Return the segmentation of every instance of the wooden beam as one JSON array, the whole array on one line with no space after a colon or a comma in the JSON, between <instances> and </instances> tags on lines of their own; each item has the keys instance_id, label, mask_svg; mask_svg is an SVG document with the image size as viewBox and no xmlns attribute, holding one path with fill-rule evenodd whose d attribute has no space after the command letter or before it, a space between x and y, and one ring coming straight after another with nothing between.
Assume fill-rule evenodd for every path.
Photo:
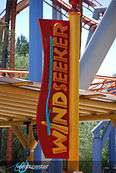
<instances>
[{"instance_id":1,"label":"wooden beam","mask_svg":"<svg viewBox=\"0 0 116 173\"><path fill-rule=\"evenodd\" d=\"M26 125L24 124L31 121L27 120L29 121L23 120L24 121L18 120L5 120L7 121L3 120L0 120L0 127L11 127L12 125L17 126L22 126ZM33 120L32 123L34 126L36 124L36 120Z\"/></svg>"},{"instance_id":2,"label":"wooden beam","mask_svg":"<svg viewBox=\"0 0 116 173\"><path fill-rule=\"evenodd\" d=\"M91 111L99 113L99 112L103 113L107 113L109 111L103 108L99 108L88 106L82 105L78 107L82 110L86 110L91 112Z\"/></svg>"},{"instance_id":3,"label":"wooden beam","mask_svg":"<svg viewBox=\"0 0 116 173\"><path fill-rule=\"evenodd\" d=\"M20 95L26 95L26 98L28 96L30 98L34 98L38 97L37 93L39 92L37 91L33 89L34 90L30 89L29 89L22 87L13 86L9 84L3 84L1 85L0 86L0 90L1 92L5 92L6 94L6 92L10 93L14 93Z\"/></svg>"},{"instance_id":4,"label":"wooden beam","mask_svg":"<svg viewBox=\"0 0 116 173\"><path fill-rule=\"evenodd\" d=\"M36 117L36 113L29 113L22 111L24 112L20 111L20 112L14 109L6 108L8 109L2 108L0 106L0 113L1 115L8 114L8 116L19 118L24 118L22 119L29 118L35 118Z\"/></svg>"},{"instance_id":5,"label":"wooden beam","mask_svg":"<svg viewBox=\"0 0 116 173\"><path fill-rule=\"evenodd\" d=\"M23 103L18 103L14 101L13 102L9 100L7 101L8 100L5 101L4 99L0 98L0 105L3 106L13 107L16 108L14 107L21 108L23 110L32 111L32 112L36 110L37 109L37 105L33 105L33 102L31 106L26 104L24 101L24 103L22 102Z\"/></svg>"},{"instance_id":6,"label":"wooden beam","mask_svg":"<svg viewBox=\"0 0 116 173\"><path fill-rule=\"evenodd\" d=\"M30 144L34 138L33 135L33 129L31 124L29 124L29 128L28 126L29 130L29 132L27 138L28 144L28 148L30 148Z\"/></svg>"},{"instance_id":7,"label":"wooden beam","mask_svg":"<svg viewBox=\"0 0 116 173\"><path fill-rule=\"evenodd\" d=\"M0 128L10 128L12 126L9 125L5 125L7 126L3 125L0 125Z\"/></svg>"},{"instance_id":8,"label":"wooden beam","mask_svg":"<svg viewBox=\"0 0 116 173\"><path fill-rule=\"evenodd\" d=\"M81 122L82 121L91 121L104 120L113 120L114 119L115 121L116 117L116 114L108 114L110 115L106 114L100 114L96 115L96 114L87 115L81 114L79 118Z\"/></svg>"},{"instance_id":9,"label":"wooden beam","mask_svg":"<svg viewBox=\"0 0 116 173\"><path fill-rule=\"evenodd\" d=\"M10 112L7 110L1 111L0 109L0 118L3 117L7 118L8 119L14 119L26 121L27 120L31 117L30 116L26 116L24 113L24 115L20 115L17 111L17 114L12 112Z\"/></svg>"},{"instance_id":10,"label":"wooden beam","mask_svg":"<svg viewBox=\"0 0 116 173\"><path fill-rule=\"evenodd\" d=\"M28 147L30 150L34 150L37 144L37 142L35 140L33 133L33 126L32 122L29 126L29 130L28 139Z\"/></svg>"},{"instance_id":11,"label":"wooden beam","mask_svg":"<svg viewBox=\"0 0 116 173\"><path fill-rule=\"evenodd\" d=\"M11 123L11 125L13 129L15 134L21 143L24 148L27 148L27 141L26 137L23 133L19 127L20 126L15 126L15 125Z\"/></svg>"},{"instance_id":12,"label":"wooden beam","mask_svg":"<svg viewBox=\"0 0 116 173\"><path fill-rule=\"evenodd\" d=\"M115 110L116 112L116 103L114 102L109 102L94 100L90 99L80 98L80 105L82 106L83 105L97 108L103 108L109 110L113 110L114 111Z\"/></svg>"},{"instance_id":13,"label":"wooden beam","mask_svg":"<svg viewBox=\"0 0 116 173\"><path fill-rule=\"evenodd\" d=\"M10 105L0 104L0 110L6 110L13 111L15 114L15 112L19 112L19 114L22 113L29 116L32 115L30 116L34 115L32 116L36 115L36 109L34 110L28 110L28 108L26 109L19 107L21 108L14 106L11 107Z\"/></svg>"},{"instance_id":14,"label":"wooden beam","mask_svg":"<svg viewBox=\"0 0 116 173\"><path fill-rule=\"evenodd\" d=\"M89 99L94 98L100 98L104 96L103 94L98 94L90 91L89 90L88 95L86 95L87 91L85 91L85 95L80 95L80 98L87 98L87 99L91 98ZM83 92L84 94L84 91ZM89 95L89 93L90 93L90 94Z\"/></svg>"},{"instance_id":15,"label":"wooden beam","mask_svg":"<svg viewBox=\"0 0 116 173\"><path fill-rule=\"evenodd\" d=\"M38 95L39 95L38 93L37 96L35 98L31 98L26 95L23 95L23 98L22 95L14 93L4 92L6 91L0 91L0 96L3 96L5 98L10 98L22 101L23 102L31 102L31 104L33 100L33 102L38 99Z\"/></svg>"},{"instance_id":16,"label":"wooden beam","mask_svg":"<svg viewBox=\"0 0 116 173\"><path fill-rule=\"evenodd\" d=\"M18 121L6 120L8 121L3 120L1 121L0 119L0 126L10 126L14 125L15 126L20 126L18 125L23 126L24 125L24 121Z\"/></svg>"},{"instance_id":17,"label":"wooden beam","mask_svg":"<svg viewBox=\"0 0 116 173\"><path fill-rule=\"evenodd\" d=\"M85 110L83 109L79 109L79 113L82 114L90 115L91 114L96 112L93 111Z\"/></svg>"},{"instance_id":18,"label":"wooden beam","mask_svg":"<svg viewBox=\"0 0 116 173\"><path fill-rule=\"evenodd\" d=\"M2 102L9 103L10 102L15 103L21 105L24 103L25 103L25 106L34 106L32 107L37 106L37 101L39 101L35 99L35 101L30 101L27 99L23 99L19 98L11 97L10 96L6 94L7 95L2 95L0 92L0 101Z\"/></svg>"},{"instance_id":19,"label":"wooden beam","mask_svg":"<svg viewBox=\"0 0 116 173\"><path fill-rule=\"evenodd\" d=\"M29 127L29 132L27 138L28 143L28 147L30 150L30 154L28 158L29 161L33 161L34 159L34 150L37 145L37 140L36 142L33 134L33 124L30 124Z\"/></svg>"},{"instance_id":20,"label":"wooden beam","mask_svg":"<svg viewBox=\"0 0 116 173\"><path fill-rule=\"evenodd\" d=\"M3 120L7 121L13 118L10 117L8 116L1 116L0 114L0 121Z\"/></svg>"}]
</instances>

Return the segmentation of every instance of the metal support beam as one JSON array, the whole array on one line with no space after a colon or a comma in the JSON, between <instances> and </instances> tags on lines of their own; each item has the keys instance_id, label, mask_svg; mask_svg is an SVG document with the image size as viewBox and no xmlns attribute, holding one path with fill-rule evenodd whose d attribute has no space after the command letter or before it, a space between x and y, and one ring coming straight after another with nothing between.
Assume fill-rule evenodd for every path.
<instances>
[{"instance_id":1,"label":"metal support beam","mask_svg":"<svg viewBox=\"0 0 116 173\"><path fill-rule=\"evenodd\" d=\"M116 132L115 128L111 127L113 126L111 124L107 129L102 140L102 146L103 146L108 136L109 138L109 159L111 168L115 167L116 165ZM99 148L99 143L101 140L100 138L98 141L95 139L94 138L93 147L93 161L96 157L96 153L98 157L101 157L101 152L99 150L99 152L98 152L98 149L96 151L96 147L97 148ZM100 15L100 13L104 13L106 10L106 8L102 8L104 7L100 8L96 8L93 14L93 18L97 20L99 19ZM93 173L95 173L95 171L99 171L97 172L101 171L100 166L103 166L99 164L97 166L97 164L93 162ZM89 42L94 32L93 28L90 28L86 45L90 43ZM99 127L99 131L101 127L105 122L101 122L101 125L100 123L98 128L97 126L97 131ZM114 120L113 123L115 122ZM109 134L110 132L110 136ZM98 169L100 170L97 170Z\"/></svg>"},{"instance_id":2,"label":"metal support beam","mask_svg":"<svg viewBox=\"0 0 116 173\"><path fill-rule=\"evenodd\" d=\"M29 36L30 40L29 49L29 79L36 82L41 81L42 73L42 45L41 34L40 29L38 25L38 20L39 18L43 18L43 0L30 0L30 10L29 14L30 24L30 31ZM39 161L37 160L41 160L41 148L39 144L38 144L35 150L34 155L34 160Z\"/></svg>"},{"instance_id":3,"label":"metal support beam","mask_svg":"<svg viewBox=\"0 0 116 173\"><path fill-rule=\"evenodd\" d=\"M105 122L103 121L99 123L92 131L93 135L94 135L93 139L92 152L92 162L93 160L92 171L94 173L102 173L102 150L104 145L109 137L110 131L111 133L112 126L111 122ZM101 132L102 130L102 134Z\"/></svg>"},{"instance_id":4,"label":"metal support beam","mask_svg":"<svg viewBox=\"0 0 116 173\"><path fill-rule=\"evenodd\" d=\"M7 141L6 154L6 161L8 161L12 162L13 160L13 129L12 128L8 128L7 133Z\"/></svg>"},{"instance_id":5,"label":"metal support beam","mask_svg":"<svg viewBox=\"0 0 116 173\"><path fill-rule=\"evenodd\" d=\"M11 12L11 28L10 43L10 59L9 62L10 60L9 64L11 69L13 69L15 66L15 30L16 16L16 12L17 0L12 0L12 6L10 14ZM10 75L13 76L13 74Z\"/></svg>"},{"instance_id":6,"label":"metal support beam","mask_svg":"<svg viewBox=\"0 0 116 173\"><path fill-rule=\"evenodd\" d=\"M58 159L54 159L50 162L48 170L48 173L62 173L63 172L62 167L63 167L63 163L62 160Z\"/></svg>"},{"instance_id":7,"label":"metal support beam","mask_svg":"<svg viewBox=\"0 0 116 173\"><path fill-rule=\"evenodd\" d=\"M98 138L94 138L93 144L92 147L92 161L93 159L92 172L95 173L102 173L102 148L101 150L102 146L102 143L100 139Z\"/></svg>"},{"instance_id":8,"label":"metal support beam","mask_svg":"<svg viewBox=\"0 0 116 173\"><path fill-rule=\"evenodd\" d=\"M85 90L88 89L96 74L101 64L105 57L113 42L116 36L116 21L114 16L116 16L116 8L115 10L116 5L116 1L114 0L112 0L101 22L95 33L93 35L80 61L80 88Z\"/></svg>"},{"instance_id":9,"label":"metal support beam","mask_svg":"<svg viewBox=\"0 0 116 173\"><path fill-rule=\"evenodd\" d=\"M0 20L0 45L2 48L3 35L3 29L4 27L2 22Z\"/></svg>"},{"instance_id":10,"label":"metal support beam","mask_svg":"<svg viewBox=\"0 0 116 173\"><path fill-rule=\"evenodd\" d=\"M62 17L61 8L57 6L55 2L53 1L52 3L54 8L52 8L52 19L61 20L62 20Z\"/></svg>"},{"instance_id":11,"label":"metal support beam","mask_svg":"<svg viewBox=\"0 0 116 173\"><path fill-rule=\"evenodd\" d=\"M116 167L116 128L112 128L110 135L109 144L109 155L110 167L112 168Z\"/></svg>"},{"instance_id":12,"label":"metal support beam","mask_svg":"<svg viewBox=\"0 0 116 173\"><path fill-rule=\"evenodd\" d=\"M3 43L2 54L2 59L1 66L2 68L6 68L8 64L8 48L9 36L9 32L10 18L10 10L12 5L12 1L11 0L7 0L6 7L5 21L5 25L4 38L3 42L4 44Z\"/></svg>"},{"instance_id":13,"label":"metal support beam","mask_svg":"<svg viewBox=\"0 0 116 173\"><path fill-rule=\"evenodd\" d=\"M93 17L92 18L94 19L99 20L101 12L103 14L104 14L107 8L105 7L101 7L99 8L95 8L95 9L93 13ZM95 29L91 27L89 31L88 38L87 37L86 47L89 42L92 36L95 31Z\"/></svg>"},{"instance_id":14,"label":"metal support beam","mask_svg":"<svg viewBox=\"0 0 116 173\"><path fill-rule=\"evenodd\" d=\"M39 143L38 143L36 148L34 152L34 161L41 161L42 156L41 147Z\"/></svg>"},{"instance_id":15,"label":"metal support beam","mask_svg":"<svg viewBox=\"0 0 116 173\"><path fill-rule=\"evenodd\" d=\"M39 18L43 18L43 0L30 0L30 10L29 14L30 24L30 31L29 36L30 40L29 45L29 78L31 81L35 81L36 82L41 81L42 71L42 47L41 36L40 29L38 25L38 20Z\"/></svg>"}]
</instances>

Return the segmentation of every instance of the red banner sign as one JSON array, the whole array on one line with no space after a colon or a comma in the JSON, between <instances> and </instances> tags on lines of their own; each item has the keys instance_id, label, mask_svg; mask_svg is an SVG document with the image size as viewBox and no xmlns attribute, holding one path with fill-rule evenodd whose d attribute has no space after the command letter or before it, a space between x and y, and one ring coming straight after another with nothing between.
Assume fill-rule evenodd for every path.
<instances>
[{"instance_id":1,"label":"red banner sign","mask_svg":"<svg viewBox=\"0 0 116 173\"><path fill-rule=\"evenodd\" d=\"M40 143L44 153L47 158L63 158L67 159L69 156L69 25L68 21L52 20L39 20L40 25L42 34L42 38L44 51L44 59L43 76L40 95L39 94L39 99L37 115L37 130Z\"/></svg>"}]
</instances>

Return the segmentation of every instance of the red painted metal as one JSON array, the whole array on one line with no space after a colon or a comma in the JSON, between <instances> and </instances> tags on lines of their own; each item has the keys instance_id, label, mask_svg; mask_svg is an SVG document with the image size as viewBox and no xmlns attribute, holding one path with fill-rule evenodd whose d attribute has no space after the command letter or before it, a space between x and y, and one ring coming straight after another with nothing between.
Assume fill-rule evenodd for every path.
<instances>
[{"instance_id":1,"label":"red painted metal","mask_svg":"<svg viewBox=\"0 0 116 173\"><path fill-rule=\"evenodd\" d=\"M92 0L83 0L83 3L93 8L97 6L98 4L99 6L101 5L97 2ZM71 8L70 4L65 2L62 0L55 0L56 3L62 8L63 8L62 5L64 5L68 7L66 8ZM78 1L79 1L80 0L78 0ZM96 3L95 4L95 2L96 2Z\"/></svg>"},{"instance_id":2,"label":"red painted metal","mask_svg":"<svg viewBox=\"0 0 116 173\"><path fill-rule=\"evenodd\" d=\"M28 7L29 3L29 0L24 0L20 1L17 5L16 10L17 15L19 13L27 7ZM0 20L4 21L5 20L5 16L2 16L4 17Z\"/></svg>"},{"instance_id":3,"label":"red painted metal","mask_svg":"<svg viewBox=\"0 0 116 173\"><path fill-rule=\"evenodd\" d=\"M11 69L12 67L12 70L15 66L15 61L14 63L15 57L15 26L16 18L16 14L17 0L12 0L12 5L10 10L11 22L11 28L10 43L10 62L9 64ZM11 128L9 128L7 134L7 145L6 156L6 160L9 161L13 161L13 129ZM12 72L12 76L10 77L13 77L14 76Z\"/></svg>"},{"instance_id":4,"label":"red painted metal","mask_svg":"<svg viewBox=\"0 0 116 173\"><path fill-rule=\"evenodd\" d=\"M28 76L29 72L25 70L17 70L13 69L15 70L5 69L0 69L0 76L12 77L19 78L24 78L24 79Z\"/></svg>"},{"instance_id":5,"label":"red painted metal","mask_svg":"<svg viewBox=\"0 0 116 173\"><path fill-rule=\"evenodd\" d=\"M65 2L62 0L54 0L54 3L58 6L60 7L58 8L61 8L67 12L71 9L71 5L70 4ZM29 3L29 0L24 0L20 1L17 5L17 6L16 10L17 14L21 12L21 11L27 7L28 7ZM93 21L93 20L88 18L88 17L83 16L82 22L90 27L96 28L97 26L97 22ZM84 3L93 8L97 6L97 5L101 5L96 1L90 0L83 0L83 4ZM3 16L2 21L4 21L4 17Z\"/></svg>"},{"instance_id":6,"label":"red painted metal","mask_svg":"<svg viewBox=\"0 0 116 173\"><path fill-rule=\"evenodd\" d=\"M82 23L83 21L84 25L89 25L87 26L91 27L95 29L97 26L98 22L96 20L90 19L90 18L83 15L82 18ZM65 1L59 0L54 0L55 4L59 6L61 8L67 12L69 12L71 8L71 5L67 3L63 2ZM93 6L93 5L96 6L94 4L90 4ZM87 0L86 3L88 2Z\"/></svg>"},{"instance_id":7,"label":"red painted metal","mask_svg":"<svg viewBox=\"0 0 116 173\"><path fill-rule=\"evenodd\" d=\"M16 16L16 12L17 0L13 0L12 3L11 14L10 12L11 18L11 28L10 43L10 63L9 64L11 69L13 69L15 65L15 28Z\"/></svg>"},{"instance_id":8,"label":"red painted metal","mask_svg":"<svg viewBox=\"0 0 116 173\"><path fill-rule=\"evenodd\" d=\"M69 3L73 6L71 7L75 7L76 9L77 5L79 5L79 0L69 0Z\"/></svg>"},{"instance_id":9,"label":"red painted metal","mask_svg":"<svg viewBox=\"0 0 116 173\"><path fill-rule=\"evenodd\" d=\"M98 21L91 19L83 15L82 18L83 27L87 28L85 27L86 25L90 27L90 28L88 29L93 28L93 30L95 30L98 24Z\"/></svg>"},{"instance_id":10,"label":"red painted metal","mask_svg":"<svg viewBox=\"0 0 116 173\"><path fill-rule=\"evenodd\" d=\"M116 77L112 77L102 76L96 76L96 77L92 83L89 89L93 91L99 92L102 93L107 93L111 94L116 95Z\"/></svg>"},{"instance_id":11,"label":"red painted metal","mask_svg":"<svg viewBox=\"0 0 116 173\"><path fill-rule=\"evenodd\" d=\"M13 161L13 129L11 128L9 128L7 134L7 142L6 155L6 161L11 162Z\"/></svg>"},{"instance_id":12,"label":"red painted metal","mask_svg":"<svg viewBox=\"0 0 116 173\"><path fill-rule=\"evenodd\" d=\"M10 55L11 59L10 57L10 67L13 68L14 64L14 48L15 43L14 39L12 38L14 38L15 28L15 15L19 13L29 5L29 0L22 0L17 4L16 11L13 11L16 9L12 7L11 12L11 32L13 36L13 37L11 35L11 40ZM98 22L96 20L90 19L90 18L83 15L82 17L82 21L83 25L81 25L87 29L90 29L92 27L94 29L96 29ZM60 8L66 11L66 13L67 11L68 13L71 8L71 6L68 2L67 4L64 0L54 0L54 3ZM100 6L101 4L96 0L83 0L83 4L86 4L89 8L89 6L93 8L98 5ZM69 0L71 4L77 5L75 4L79 3L79 0ZM5 16L4 18L3 16L2 21L4 23Z\"/></svg>"}]
</instances>

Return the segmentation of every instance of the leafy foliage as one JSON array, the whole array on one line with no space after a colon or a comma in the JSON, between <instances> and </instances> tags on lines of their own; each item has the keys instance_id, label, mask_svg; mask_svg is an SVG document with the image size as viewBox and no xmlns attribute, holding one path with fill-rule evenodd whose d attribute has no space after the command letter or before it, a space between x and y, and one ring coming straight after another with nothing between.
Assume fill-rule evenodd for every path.
<instances>
[{"instance_id":1,"label":"leafy foliage","mask_svg":"<svg viewBox=\"0 0 116 173\"><path fill-rule=\"evenodd\" d=\"M26 56L28 54L29 50L29 44L26 38L24 37L26 36L21 35L21 36L17 38L16 49L16 53L21 56Z\"/></svg>"},{"instance_id":2,"label":"leafy foliage","mask_svg":"<svg viewBox=\"0 0 116 173\"><path fill-rule=\"evenodd\" d=\"M21 70L19 69L24 70L28 70L28 54L27 54L24 56L20 56L17 54L16 53L15 62L15 68Z\"/></svg>"},{"instance_id":3,"label":"leafy foliage","mask_svg":"<svg viewBox=\"0 0 116 173\"><path fill-rule=\"evenodd\" d=\"M29 44L25 37L23 36L21 36L17 38L16 46L15 63L15 68L18 69L22 69L27 70L28 68L28 56L29 46L28 46ZM21 144L15 135L13 137L13 159L16 160L23 160L25 155L24 150ZM2 132L2 145L1 150L2 158L1 156L0 160L5 161L6 159L6 149L7 141L6 143L7 139L7 129L3 129ZM2 44L0 41L0 63L1 65L2 53ZM23 128L22 129L25 133L25 128Z\"/></svg>"},{"instance_id":4,"label":"leafy foliage","mask_svg":"<svg viewBox=\"0 0 116 173\"><path fill-rule=\"evenodd\" d=\"M88 173L92 172L91 167L92 169L92 135L91 130L96 126L97 122L81 122L80 125L80 131L79 135L80 139L80 163L81 171L85 172L83 173Z\"/></svg>"},{"instance_id":5,"label":"leafy foliage","mask_svg":"<svg viewBox=\"0 0 116 173\"><path fill-rule=\"evenodd\" d=\"M88 173L92 172L92 148L93 138L91 130L96 126L98 122L96 121L92 122L81 122L80 125L80 135L79 133L80 141L80 163L81 171L85 172L83 173ZM107 165L108 161L108 143L106 143L104 147L102 153L102 157L103 155L102 160L103 166Z\"/></svg>"},{"instance_id":6,"label":"leafy foliage","mask_svg":"<svg viewBox=\"0 0 116 173\"><path fill-rule=\"evenodd\" d=\"M24 70L28 70L28 63L29 65L28 59L29 45L28 41L26 40L25 36L21 35L21 36L17 38L16 47L15 63L15 68L18 69Z\"/></svg>"}]
</instances>

